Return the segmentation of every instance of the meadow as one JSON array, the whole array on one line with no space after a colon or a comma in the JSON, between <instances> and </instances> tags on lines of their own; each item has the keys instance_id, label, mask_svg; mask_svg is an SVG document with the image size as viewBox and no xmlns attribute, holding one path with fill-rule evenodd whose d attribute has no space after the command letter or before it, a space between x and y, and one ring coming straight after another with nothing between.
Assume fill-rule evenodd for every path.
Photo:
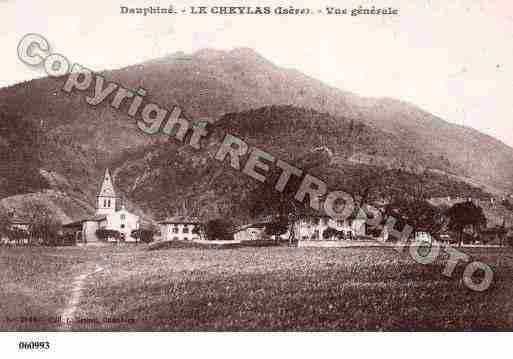
<instances>
[{"instance_id":1,"label":"meadow","mask_svg":"<svg viewBox=\"0 0 513 359\"><path fill-rule=\"evenodd\" d=\"M0 248L0 330L8 331L17 330L200 331L350 331L513 330L513 250L502 248L466 248L464 252L492 267L496 276L492 285L486 292L474 292L466 288L461 279L464 266L458 264L451 279L442 275L445 262L443 258L430 265L417 264L405 254L400 255L391 249L375 247L333 248L298 248L276 247L220 249L182 246L150 251L144 246L125 245L108 247L20 248ZM76 278L86 273L73 309L73 322L65 328L56 320L69 306L72 293L77 290Z\"/></svg>"}]
</instances>

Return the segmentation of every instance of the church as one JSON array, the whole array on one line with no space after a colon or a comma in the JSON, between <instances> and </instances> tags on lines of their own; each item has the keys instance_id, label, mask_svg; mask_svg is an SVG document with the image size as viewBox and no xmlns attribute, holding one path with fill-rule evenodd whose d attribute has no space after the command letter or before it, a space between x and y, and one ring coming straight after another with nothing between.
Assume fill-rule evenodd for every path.
<instances>
[{"instance_id":1,"label":"church","mask_svg":"<svg viewBox=\"0 0 513 359\"><path fill-rule=\"evenodd\" d=\"M131 213L123 206L119 207L119 200L116 194L108 168L105 173L101 187L97 196L96 207L96 211L93 216L70 223L63 226L64 230L75 235L76 243L89 244L97 243L100 241L96 234L97 231L101 229L114 230L120 233L122 241L133 242L137 240L131 236L133 230L139 229L139 217Z\"/></svg>"}]
</instances>

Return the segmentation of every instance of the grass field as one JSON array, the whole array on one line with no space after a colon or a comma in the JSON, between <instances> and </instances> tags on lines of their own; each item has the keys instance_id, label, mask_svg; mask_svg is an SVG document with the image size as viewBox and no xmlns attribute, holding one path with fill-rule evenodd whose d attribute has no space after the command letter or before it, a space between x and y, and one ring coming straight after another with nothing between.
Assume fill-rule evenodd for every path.
<instances>
[{"instance_id":1,"label":"grass field","mask_svg":"<svg viewBox=\"0 0 513 359\"><path fill-rule=\"evenodd\" d=\"M464 249L475 259L491 265L495 273L495 281L490 289L482 293L470 291L461 282L463 266L458 266L451 279L441 275L445 260L429 265L420 265L390 249L382 248L295 248L277 247L224 249L202 248L171 248L164 250L149 251L143 246L120 246L114 247L26 248L0 248L0 330L65 330L56 319L69 307L73 293L77 292L77 277L87 275L79 287L76 304L72 306L73 320L67 330L206 330L372 330L513 330L513 251L509 249Z\"/></svg>"}]
</instances>

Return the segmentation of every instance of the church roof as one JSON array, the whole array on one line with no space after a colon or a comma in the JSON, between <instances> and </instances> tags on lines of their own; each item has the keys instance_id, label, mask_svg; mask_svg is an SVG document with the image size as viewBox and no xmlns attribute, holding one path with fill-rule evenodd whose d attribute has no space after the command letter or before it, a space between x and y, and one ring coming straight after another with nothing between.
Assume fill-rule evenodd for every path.
<instances>
[{"instance_id":1,"label":"church roof","mask_svg":"<svg viewBox=\"0 0 513 359\"><path fill-rule=\"evenodd\" d=\"M107 218L106 215L100 214L96 214L96 215L86 218L82 221L96 221L96 222L105 220Z\"/></svg>"},{"instance_id":2,"label":"church roof","mask_svg":"<svg viewBox=\"0 0 513 359\"><path fill-rule=\"evenodd\" d=\"M64 224L63 223L62 227L65 228L82 227L84 220L79 220L77 221L76 221Z\"/></svg>"},{"instance_id":3,"label":"church roof","mask_svg":"<svg viewBox=\"0 0 513 359\"><path fill-rule=\"evenodd\" d=\"M113 184L112 185L112 180L108 169L106 169L103 182L98 196L101 197L116 197Z\"/></svg>"}]
</instances>

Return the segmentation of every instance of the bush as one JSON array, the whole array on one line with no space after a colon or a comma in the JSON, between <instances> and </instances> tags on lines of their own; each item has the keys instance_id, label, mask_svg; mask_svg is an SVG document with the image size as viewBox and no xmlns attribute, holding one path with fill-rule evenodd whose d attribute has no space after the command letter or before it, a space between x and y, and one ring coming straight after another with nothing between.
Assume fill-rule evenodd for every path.
<instances>
[{"instance_id":1,"label":"bush","mask_svg":"<svg viewBox=\"0 0 513 359\"><path fill-rule=\"evenodd\" d=\"M151 229L138 229L131 232L131 236L139 241L143 242L144 243L150 243L154 241L155 231Z\"/></svg>"},{"instance_id":2,"label":"bush","mask_svg":"<svg viewBox=\"0 0 513 359\"><path fill-rule=\"evenodd\" d=\"M114 240L119 241L122 239L122 235L119 231L107 229L98 229L95 233L98 239L102 241L107 241L110 239L116 239Z\"/></svg>"},{"instance_id":3,"label":"bush","mask_svg":"<svg viewBox=\"0 0 513 359\"><path fill-rule=\"evenodd\" d=\"M233 233L230 231L233 226L231 222L225 220L219 219L215 219L207 222L205 226L205 235L207 240L233 240Z\"/></svg>"}]
</instances>

